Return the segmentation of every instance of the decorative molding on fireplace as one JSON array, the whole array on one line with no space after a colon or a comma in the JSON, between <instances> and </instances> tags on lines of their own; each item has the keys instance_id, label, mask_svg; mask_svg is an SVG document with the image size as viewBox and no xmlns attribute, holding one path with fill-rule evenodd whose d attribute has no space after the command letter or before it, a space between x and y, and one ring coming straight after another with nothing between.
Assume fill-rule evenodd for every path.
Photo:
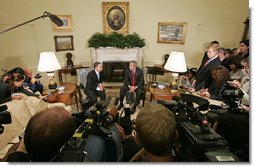
<instances>
[{"instance_id":1,"label":"decorative molding on fireplace","mask_svg":"<svg viewBox=\"0 0 254 167\"><path fill-rule=\"evenodd\" d=\"M107 47L105 48L103 47L95 49L96 48L89 48L91 51L92 64L94 64L94 62L99 62L103 63L105 61L110 62L114 62L114 61L118 62L121 61L125 62L133 60L137 61L138 66L142 68L143 68L143 60L145 47L141 48L129 48L123 49L111 47Z\"/></svg>"}]
</instances>

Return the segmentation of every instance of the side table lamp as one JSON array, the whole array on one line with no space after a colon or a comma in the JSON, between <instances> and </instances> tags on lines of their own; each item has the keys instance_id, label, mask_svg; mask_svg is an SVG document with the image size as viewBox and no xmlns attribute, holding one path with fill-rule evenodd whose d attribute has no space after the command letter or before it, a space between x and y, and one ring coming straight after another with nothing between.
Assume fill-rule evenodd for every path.
<instances>
[{"instance_id":1,"label":"side table lamp","mask_svg":"<svg viewBox=\"0 0 254 167\"><path fill-rule=\"evenodd\" d=\"M173 75L174 81L170 84L172 85L171 89L171 93L177 93L178 91L178 79L179 73L185 72L187 71L186 64L185 56L183 52L172 51L164 67L164 69L168 70L168 71L172 72L172 77Z\"/></svg>"},{"instance_id":2,"label":"side table lamp","mask_svg":"<svg viewBox=\"0 0 254 167\"><path fill-rule=\"evenodd\" d=\"M48 85L49 89L55 89L57 88L57 84L54 80L55 74L53 73L57 70L61 69L61 67L58 61L54 52L41 52L38 66L38 71L41 72L47 72L49 83Z\"/></svg>"}]
</instances>

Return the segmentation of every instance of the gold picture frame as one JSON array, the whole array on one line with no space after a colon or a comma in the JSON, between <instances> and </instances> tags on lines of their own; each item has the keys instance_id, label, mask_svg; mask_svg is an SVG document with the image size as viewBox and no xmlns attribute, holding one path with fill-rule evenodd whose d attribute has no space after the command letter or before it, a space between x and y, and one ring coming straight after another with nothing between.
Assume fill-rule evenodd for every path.
<instances>
[{"instance_id":1,"label":"gold picture frame","mask_svg":"<svg viewBox=\"0 0 254 167\"><path fill-rule=\"evenodd\" d=\"M55 48L56 52L61 51L74 50L73 39L73 35L66 35L64 36L54 36L55 46Z\"/></svg>"},{"instance_id":2,"label":"gold picture frame","mask_svg":"<svg viewBox=\"0 0 254 167\"><path fill-rule=\"evenodd\" d=\"M58 17L63 21L63 25L62 26L58 26L52 22L52 30L55 32L64 32L62 31L67 32L71 32L72 30L72 19L71 15L55 15Z\"/></svg>"},{"instance_id":3,"label":"gold picture frame","mask_svg":"<svg viewBox=\"0 0 254 167\"><path fill-rule=\"evenodd\" d=\"M103 17L103 21L104 33L109 34L115 32L123 34L128 34L129 32L129 2L104 2L102 3Z\"/></svg>"},{"instance_id":4,"label":"gold picture frame","mask_svg":"<svg viewBox=\"0 0 254 167\"><path fill-rule=\"evenodd\" d=\"M159 22L158 25L158 35L157 42L160 43L169 43L184 44L185 42L187 26L187 23L185 22Z\"/></svg>"}]
</instances>

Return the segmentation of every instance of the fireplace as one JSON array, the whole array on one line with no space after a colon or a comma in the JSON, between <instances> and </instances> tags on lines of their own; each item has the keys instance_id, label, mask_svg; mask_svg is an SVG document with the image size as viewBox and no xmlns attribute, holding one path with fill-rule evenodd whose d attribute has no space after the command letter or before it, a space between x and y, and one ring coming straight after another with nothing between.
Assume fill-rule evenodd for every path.
<instances>
[{"instance_id":1,"label":"fireplace","mask_svg":"<svg viewBox=\"0 0 254 167\"><path fill-rule=\"evenodd\" d=\"M103 62L103 72L104 82L123 82L124 78L125 71L129 68L129 62L113 61L107 61Z\"/></svg>"},{"instance_id":2,"label":"fireplace","mask_svg":"<svg viewBox=\"0 0 254 167\"><path fill-rule=\"evenodd\" d=\"M138 67L143 68L143 64L144 50L146 48L127 48L123 49L110 47L106 48L101 47L103 48L90 48L91 52L92 64L96 62L101 62L103 66L104 81L107 82L122 82L124 78L125 70L130 67L129 66L129 62L132 60L138 61L137 62Z\"/></svg>"}]
</instances>

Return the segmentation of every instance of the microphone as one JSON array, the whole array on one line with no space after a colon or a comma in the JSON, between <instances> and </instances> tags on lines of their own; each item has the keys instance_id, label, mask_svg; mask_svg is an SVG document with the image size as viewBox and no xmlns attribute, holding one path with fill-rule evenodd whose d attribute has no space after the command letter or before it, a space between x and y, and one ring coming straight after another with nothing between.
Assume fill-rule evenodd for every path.
<instances>
[{"instance_id":1,"label":"microphone","mask_svg":"<svg viewBox=\"0 0 254 167\"><path fill-rule=\"evenodd\" d=\"M58 17L57 16L52 14L49 12L45 11L44 14L45 14L49 17L51 21L57 25L59 27L61 27L63 25L63 21Z\"/></svg>"}]
</instances>

